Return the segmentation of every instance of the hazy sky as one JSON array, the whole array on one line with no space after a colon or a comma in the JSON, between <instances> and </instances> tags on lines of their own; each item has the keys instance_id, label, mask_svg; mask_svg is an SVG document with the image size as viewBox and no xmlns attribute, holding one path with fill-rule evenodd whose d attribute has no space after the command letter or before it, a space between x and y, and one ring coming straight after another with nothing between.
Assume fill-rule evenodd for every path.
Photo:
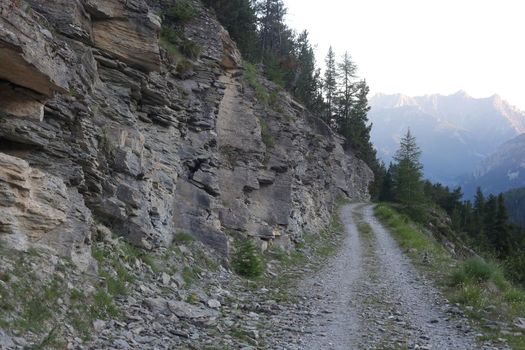
<instances>
[{"instance_id":1,"label":"hazy sky","mask_svg":"<svg viewBox=\"0 0 525 350\"><path fill-rule=\"evenodd\" d=\"M474 97L486 97L496 93L525 111L525 1L521 0L302 0L285 0L288 10L288 24L298 30L309 29L312 43L318 44L316 52L319 63L323 65L328 48L331 44L339 57L347 49L359 67L359 75L366 78L372 92L399 93L418 95L435 93L450 94L462 89Z\"/></svg>"}]
</instances>

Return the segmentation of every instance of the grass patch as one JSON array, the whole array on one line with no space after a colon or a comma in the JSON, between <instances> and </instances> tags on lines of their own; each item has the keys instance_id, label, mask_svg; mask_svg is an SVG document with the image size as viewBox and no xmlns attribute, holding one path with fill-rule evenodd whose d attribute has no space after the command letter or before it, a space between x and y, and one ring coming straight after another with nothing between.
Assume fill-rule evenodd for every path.
<instances>
[{"instance_id":1,"label":"grass patch","mask_svg":"<svg viewBox=\"0 0 525 350\"><path fill-rule=\"evenodd\" d=\"M39 344L36 345L31 349L36 350L43 350L53 348L64 348L65 342L65 341L59 338L59 327L58 325L54 327L51 330L44 338Z\"/></svg>"},{"instance_id":2,"label":"grass patch","mask_svg":"<svg viewBox=\"0 0 525 350\"><path fill-rule=\"evenodd\" d=\"M273 91L269 91L259 80L257 74L257 69L255 65L245 61L244 63L245 71L245 78L248 83L255 91L257 98L265 105L277 111L282 111L279 105L279 97L277 92Z\"/></svg>"},{"instance_id":3,"label":"grass patch","mask_svg":"<svg viewBox=\"0 0 525 350\"><path fill-rule=\"evenodd\" d=\"M186 300L185 301L190 304L196 304L198 301L198 297L196 293L190 293L186 296Z\"/></svg>"},{"instance_id":4,"label":"grass patch","mask_svg":"<svg viewBox=\"0 0 525 350\"><path fill-rule=\"evenodd\" d=\"M234 328L229 330L231 331L229 332L231 336L237 339L248 343L252 345L256 345L257 343L250 337L248 335L244 330L238 328Z\"/></svg>"},{"instance_id":5,"label":"grass patch","mask_svg":"<svg viewBox=\"0 0 525 350\"><path fill-rule=\"evenodd\" d=\"M195 238L191 235L189 233L183 232L179 232L174 236L173 243L186 243L195 241Z\"/></svg>"},{"instance_id":6,"label":"grass patch","mask_svg":"<svg viewBox=\"0 0 525 350\"><path fill-rule=\"evenodd\" d=\"M453 263L453 259L435 239L432 235L426 233L405 215L395 211L392 207L384 204L376 205L375 211L375 215L385 224L390 228L400 247L412 258L419 258L422 253L429 254L432 258L435 267L442 267L448 264ZM420 261L415 262L419 264Z\"/></svg>"},{"instance_id":7,"label":"grass patch","mask_svg":"<svg viewBox=\"0 0 525 350\"><path fill-rule=\"evenodd\" d=\"M93 296L93 303L90 308L90 314L92 319L108 319L117 318L120 314L119 310L114 303L113 298L109 293L102 289L99 289Z\"/></svg>"},{"instance_id":8,"label":"grass patch","mask_svg":"<svg viewBox=\"0 0 525 350\"><path fill-rule=\"evenodd\" d=\"M182 271L182 276L186 286L190 286L192 284L198 279L200 278L200 273L202 273L202 271L199 267L195 266L191 267L189 266L185 266Z\"/></svg>"},{"instance_id":9,"label":"grass patch","mask_svg":"<svg viewBox=\"0 0 525 350\"><path fill-rule=\"evenodd\" d=\"M133 263L135 259L140 260L151 268L153 272L160 272L161 270L153 254L143 249L126 242L121 242L120 247L120 254L123 260L129 263ZM118 259L113 259L113 266L119 273L119 270L126 274L127 272L123 266L119 266L120 264Z\"/></svg>"}]
</instances>

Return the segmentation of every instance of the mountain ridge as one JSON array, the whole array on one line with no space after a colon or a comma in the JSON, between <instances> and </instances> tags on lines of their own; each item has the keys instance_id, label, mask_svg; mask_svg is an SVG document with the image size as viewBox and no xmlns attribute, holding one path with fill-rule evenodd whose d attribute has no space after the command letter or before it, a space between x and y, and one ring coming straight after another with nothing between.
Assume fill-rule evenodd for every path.
<instances>
[{"instance_id":1,"label":"mountain ridge","mask_svg":"<svg viewBox=\"0 0 525 350\"><path fill-rule=\"evenodd\" d=\"M521 187L525 187L525 133L517 136L499 146L494 152L481 162L471 175L465 178L462 183L466 195L471 196L474 194L476 187L480 187L484 193L498 194L505 191Z\"/></svg>"},{"instance_id":2,"label":"mountain ridge","mask_svg":"<svg viewBox=\"0 0 525 350\"><path fill-rule=\"evenodd\" d=\"M422 161L426 171L425 175L432 180L455 186L460 177L473 172L480 162L496 150L500 145L525 131L525 113L496 94L483 98L474 98L463 90L450 95L436 94L412 97L402 94L377 94L370 98L370 120L374 126L371 135L372 140L378 151L378 156L388 164L396 149L400 137L409 126L417 139L423 152Z\"/></svg>"}]
</instances>

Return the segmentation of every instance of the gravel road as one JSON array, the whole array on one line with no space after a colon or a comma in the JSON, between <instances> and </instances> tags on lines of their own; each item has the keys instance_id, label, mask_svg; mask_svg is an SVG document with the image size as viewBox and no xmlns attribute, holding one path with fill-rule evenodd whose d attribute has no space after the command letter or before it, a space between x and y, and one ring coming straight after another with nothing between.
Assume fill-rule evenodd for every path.
<instances>
[{"instance_id":1,"label":"gravel road","mask_svg":"<svg viewBox=\"0 0 525 350\"><path fill-rule=\"evenodd\" d=\"M304 349L482 349L494 349L488 345L481 346L475 342L476 332L460 314L456 307L448 304L433 285L417 271L395 242L387 230L373 215L373 204L349 204L342 208L341 216L347 234L342 247L337 255L331 259L323 269L303 282L299 288L305 296L310 298L312 311L316 315L301 340ZM361 232L356 228L360 221L369 225L371 232Z\"/></svg>"}]
</instances>

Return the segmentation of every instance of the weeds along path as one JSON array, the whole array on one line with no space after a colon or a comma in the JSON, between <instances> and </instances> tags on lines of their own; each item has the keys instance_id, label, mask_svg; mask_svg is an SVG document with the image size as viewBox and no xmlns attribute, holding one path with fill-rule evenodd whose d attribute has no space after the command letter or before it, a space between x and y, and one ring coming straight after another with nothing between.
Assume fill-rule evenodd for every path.
<instances>
[{"instance_id":1,"label":"weeds along path","mask_svg":"<svg viewBox=\"0 0 525 350\"><path fill-rule=\"evenodd\" d=\"M452 314L454 307L447 304L435 287L422 276L414 267L398 246L389 233L373 215L373 204L350 204L342 208L341 215L347 236L339 253L331 259L323 269L301 284L302 293L311 299L314 318L302 342L305 349L473 349L492 349L478 345L475 340L476 333L470 326L466 319L455 318Z\"/></svg>"}]
</instances>

